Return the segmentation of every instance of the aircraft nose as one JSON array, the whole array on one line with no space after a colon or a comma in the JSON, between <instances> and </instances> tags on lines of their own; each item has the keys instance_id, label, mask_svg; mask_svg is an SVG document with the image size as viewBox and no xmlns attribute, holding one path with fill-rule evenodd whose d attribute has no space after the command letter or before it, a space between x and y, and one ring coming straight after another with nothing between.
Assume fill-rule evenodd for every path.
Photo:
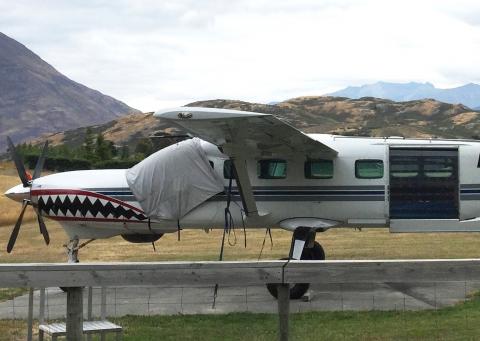
<instances>
[{"instance_id":1,"label":"aircraft nose","mask_svg":"<svg viewBox=\"0 0 480 341\"><path fill-rule=\"evenodd\" d=\"M13 187L7 190L4 194L8 198L18 202L23 202L24 199L29 199L30 192L30 188L28 187L24 188L22 183L18 185Z\"/></svg>"}]
</instances>

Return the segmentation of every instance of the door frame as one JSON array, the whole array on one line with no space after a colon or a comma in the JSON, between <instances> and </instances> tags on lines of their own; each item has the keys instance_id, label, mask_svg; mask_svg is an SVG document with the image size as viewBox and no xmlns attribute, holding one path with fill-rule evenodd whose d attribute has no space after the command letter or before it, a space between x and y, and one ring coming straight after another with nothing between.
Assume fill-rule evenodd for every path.
<instances>
[{"instance_id":1,"label":"door frame","mask_svg":"<svg viewBox=\"0 0 480 341\"><path fill-rule=\"evenodd\" d=\"M455 219L460 219L461 215L461 192L460 188L461 182L460 175L461 177L461 171L460 167L461 163L460 146L458 145L442 144L434 144L436 145L428 144L391 144L386 146L386 156L385 169L386 173L385 206L385 216L389 224L392 220L403 220L405 219L393 218L390 217L391 196L390 177L390 153L391 149L410 149L414 150L429 149L438 149L453 150L457 151L457 193L456 193L458 204L458 215ZM414 218L409 220L413 223L417 220L426 220L419 218ZM447 219L440 218L434 220L445 220Z\"/></svg>"}]
</instances>

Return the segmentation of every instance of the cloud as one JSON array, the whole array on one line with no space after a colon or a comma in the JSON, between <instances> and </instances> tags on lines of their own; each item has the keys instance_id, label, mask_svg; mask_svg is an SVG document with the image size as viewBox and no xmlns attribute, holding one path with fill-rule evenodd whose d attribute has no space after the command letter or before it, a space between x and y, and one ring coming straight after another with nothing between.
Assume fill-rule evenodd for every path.
<instances>
[{"instance_id":1,"label":"cloud","mask_svg":"<svg viewBox=\"0 0 480 341\"><path fill-rule=\"evenodd\" d=\"M118 98L141 110L154 110L163 106L178 105L201 99L228 98L265 102L308 94L323 94L344 86L377 81L429 81L444 87L479 81L480 67L475 61L480 52L480 28L477 23L480 6L473 1L461 0L460 7L457 1L382 1L378 0L342 1L283 1L279 0L203 1L188 0L171 2L147 0L137 1L18 1L14 4L0 1L0 30L25 44L67 76L86 85Z\"/></svg>"}]
</instances>

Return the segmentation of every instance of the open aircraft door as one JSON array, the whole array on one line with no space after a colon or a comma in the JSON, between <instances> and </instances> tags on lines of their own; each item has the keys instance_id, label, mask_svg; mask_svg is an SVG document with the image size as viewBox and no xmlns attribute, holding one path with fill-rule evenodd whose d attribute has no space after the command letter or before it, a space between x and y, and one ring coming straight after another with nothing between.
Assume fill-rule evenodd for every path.
<instances>
[{"instance_id":1,"label":"open aircraft door","mask_svg":"<svg viewBox=\"0 0 480 341\"><path fill-rule=\"evenodd\" d=\"M409 226L408 231L434 231L436 222L442 225L448 222L459 221L459 168L458 147L445 147L391 146L389 152L389 207L390 227L393 232L402 232L402 226Z\"/></svg>"}]
</instances>

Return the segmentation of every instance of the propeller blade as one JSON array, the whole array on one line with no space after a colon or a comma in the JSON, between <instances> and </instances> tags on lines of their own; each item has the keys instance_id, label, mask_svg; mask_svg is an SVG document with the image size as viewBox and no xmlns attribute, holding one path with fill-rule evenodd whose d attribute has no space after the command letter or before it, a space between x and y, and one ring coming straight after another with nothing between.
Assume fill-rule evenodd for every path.
<instances>
[{"instance_id":1,"label":"propeller blade","mask_svg":"<svg viewBox=\"0 0 480 341\"><path fill-rule=\"evenodd\" d=\"M43 219L39 213L38 211L37 213L37 217L40 229L40 231L44 238L46 245L49 245L50 241L49 234L47 230L46 226Z\"/></svg>"},{"instance_id":2,"label":"propeller blade","mask_svg":"<svg viewBox=\"0 0 480 341\"><path fill-rule=\"evenodd\" d=\"M39 178L43 169L44 164L48 147L48 139L45 143L40 156L39 155L39 159L37 161L33 176L32 178L33 180Z\"/></svg>"},{"instance_id":3,"label":"propeller blade","mask_svg":"<svg viewBox=\"0 0 480 341\"><path fill-rule=\"evenodd\" d=\"M11 139L7 135L7 141L11 156L14 162L19 176L21 180L24 187L28 187L29 183L26 174L25 168L22 161L20 157L17 153L14 145Z\"/></svg>"},{"instance_id":4,"label":"propeller blade","mask_svg":"<svg viewBox=\"0 0 480 341\"><path fill-rule=\"evenodd\" d=\"M21 212L12 232L7 246L7 252L10 254L15 244L22 222L25 211L28 205L28 201L25 200L23 203Z\"/></svg>"}]
</instances>

